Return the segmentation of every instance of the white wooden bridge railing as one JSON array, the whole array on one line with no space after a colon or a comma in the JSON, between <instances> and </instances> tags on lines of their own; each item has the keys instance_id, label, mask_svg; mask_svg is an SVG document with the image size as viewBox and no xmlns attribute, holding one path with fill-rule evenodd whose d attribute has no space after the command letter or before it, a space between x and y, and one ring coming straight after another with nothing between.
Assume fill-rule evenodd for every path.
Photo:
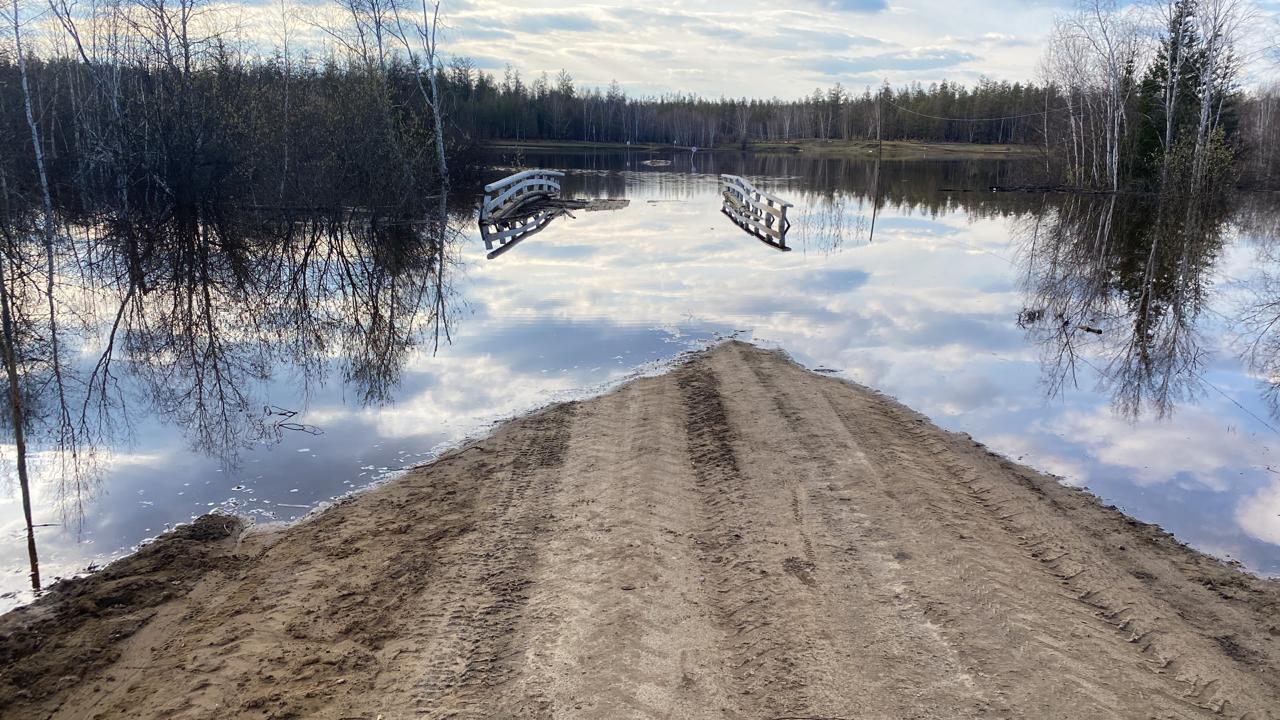
<instances>
[{"instance_id":1,"label":"white wooden bridge railing","mask_svg":"<svg viewBox=\"0 0 1280 720\"><path fill-rule=\"evenodd\" d=\"M534 169L520 172L485 186L485 196L481 209L480 218L482 222L500 218L533 197L554 195L560 192L559 178L565 177L563 172L539 169Z\"/></svg>"},{"instance_id":2,"label":"white wooden bridge railing","mask_svg":"<svg viewBox=\"0 0 1280 720\"><path fill-rule=\"evenodd\" d=\"M544 208L527 215L517 214L491 223L479 222L479 228L488 253L487 258L492 260L516 245L522 240L543 230L554 220L565 212L560 208Z\"/></svg>"},{"instance_id":3,"label":"white wooden bridge railing","mask_svg":"<svg viewBox=\"0 0 1280 720\"><path fill-rule=\"evenodd\" d=\"M793 204L760 190L740 176L722 174L719 179L721 191L724 201L721 211L742 228L767 243L782 250L789 250L785 243L785 236L790 227L787 211Z\"/></svg>"}]
</instances>

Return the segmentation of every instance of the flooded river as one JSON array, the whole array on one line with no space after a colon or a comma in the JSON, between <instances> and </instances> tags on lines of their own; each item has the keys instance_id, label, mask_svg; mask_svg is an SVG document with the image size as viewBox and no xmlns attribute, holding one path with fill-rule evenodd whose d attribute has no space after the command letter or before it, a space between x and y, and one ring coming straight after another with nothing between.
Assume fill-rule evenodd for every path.
<instances>
[{"instance_id":1,"label":"flooded river","mask_svg":"<svg viewBox=\"0 0 1280 720\"><path fill-rule=\"evenodd\" d=\"M331 295L278 292L298 300L287 308L246 305L227 310L225 352L203 356L204 370L233 387L237 401L205 408L206 379L175 371L174 346L117 356L118 404L108 413L115 430L92 448L93 474L82 483L69 483L59 462L35 462L37 539L46 580L102 563L173 525L218 508L267 521L293 520L324 502L428 459L448 444L484 431L491 422L558 399L587 395L729 335L788 350L802 364L877 388L1001 453L1085 487L1142 520L1159 524L1192 545L1265 574L1280 574L1280 461L1276 460L1280 332L1280 208L1275 197L1243 196L1192 210L1150 198L1070 197L992 190L1017 185L1018 161L873 163L869 160L696 153L496 153L494 179L524 166L562 170L565 197L628 200L569 212L490 261L474 218L455 217L459 233L426 275L414 275L412 258L379 259L395 280L321 282ZM722 213L718 174L735 174L792 203L785 253L746 233ZM22 516L15 490L0 500L0 609L28 598ZM102 341L88 336L78 356L90 375ZM241 323L260 329L273 351L238 329ZM111 311L91 305L84 312L110 325Z\"/></svg>"}]
</instances>

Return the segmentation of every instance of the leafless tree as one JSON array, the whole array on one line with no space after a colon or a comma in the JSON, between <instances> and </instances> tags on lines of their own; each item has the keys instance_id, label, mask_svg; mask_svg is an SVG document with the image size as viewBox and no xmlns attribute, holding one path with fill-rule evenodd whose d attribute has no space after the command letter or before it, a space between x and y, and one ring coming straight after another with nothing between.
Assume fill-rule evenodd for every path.
<instances>
[{"instance_id":1,"label":"leafless tree","mask_svg":"<svg viewBox=\"0 0 1280 720\"><path fill-rule=\"evenodd\" d=\"M1129 10L1120 7L1116 0L1080 0L1075 12L1057 20L1042 67L1047 79L1066 95L1070 133L1068 154L1074 180L1114 190L1119 188L1123 146L1127 130L1127 108L1135 86L1134 73L1142 58L1143 48L1139 26Z\"/></svg>"},{"instance_id":2,"label":"leafless tree","mask_svg":"<svg viewBox=\"0 0 1280 720\"><path fill-rule=\"evenodd\" d=\"M1059 394L1066 386L1076 384L1080 364L1087 365L1111 394L1115 408L1124 416L1135 417L1147 409L1162 417L1172 413L1178 401L1199 394L1206 355L1197 327L1207 287L1207 271L1221 247L1226 210L1213 201L1189 201L1177 196L1154 199L1110 194L1103 197L1071 196L1023 221L1019 233L1026 309L1018 322L1042 347L1043 380L1049 394Z\"/></svg>"},{"instance_id":3,"label":"leafless tree","mask_svg":"<svg viewBox=\"0 0 1280 720\"><path fill-rule=\"evenodd\" d=\"M27 433L28 418L26 393L19 355L22 344L19 339L22 330L15 305L11 297L19 282L15 275L21 271L21 258L19 242L9 218L10 193L4 175L0 172L0 209L4 209L0 221L0 239L3 243L3 251L0 255L0 322L2 326L0 336L0 350L5 370L7 393L9 401L11 431L14 439L16 468L24 518L30 571L29 576L33 589L40 590L41 582L33 516Z\"/></svg>"},{"instance_id":4,"label":"leafless tree","mask_svg":"<svg viewBox=\"0 0 1280 720\"><path fill-rule=\"evenodd\" d=\"M1223 107L1231 90L1239 59L1236 48L1242 32L1257 16L1256 6L1246 0L1196 0L1196 17L1201 29L1204 56L1200 84L1200 112L1196 135L1194 178L1198 182L1207 175L1211 142L1221 122Z\"/></svg>"}]
</instances>

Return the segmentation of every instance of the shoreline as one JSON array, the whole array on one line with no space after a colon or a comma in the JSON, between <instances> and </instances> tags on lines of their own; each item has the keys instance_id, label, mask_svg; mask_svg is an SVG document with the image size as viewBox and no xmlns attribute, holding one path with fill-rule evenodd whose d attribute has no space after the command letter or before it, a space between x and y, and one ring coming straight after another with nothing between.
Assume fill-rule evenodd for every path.
<instances>
[{"instance_id":1,"label":"shoreline","mask_svg":"<svg viewBox=\"0 0 1280 720\"><path fill-rule=\"evenodd\" d=\"M914 141L884 141L883 146L883 158L890 160L991 159L1025 159L1041 157L1043 149L1035 146L970 144L966 143L938 143ZM748 152L764 154L800 154L826 157L843 155L863 157L877 153L877 142L873 140L825 140L810 139L790 141L751 141L745 149L737 144L723 144L713 148L699 148L699 152ZM623 150L636 152L689 151L689 146L655 143L639 143L631 144L610 142L498 139L478 142L481 147L492 150L570 151L593 150Z\"/></svg>"},{"instance_id":2,"label":"shoreline","mask_svg":"<svg viewBox=\"0 0 1280 720\"><path fill-rule=\"evenodd\" d=\"M474 710L505 716L641 716L652 706L683 717L950 713L964 717L1003 712L1080 717L1148 711L1267 713L1280 695L1280 583L1243 572L1044 474L1009 461L872 390L805 370L779 353L734 341L691 355L664 374L633 379L591 399L559 403L501 424L492 433L286 527L252 531L230 516L207 515L87 577L64 581L31 605L0 617L0 714L39 717L272 717L397 717L414 707L434 718Z\"/></svg>"}]
</instances>

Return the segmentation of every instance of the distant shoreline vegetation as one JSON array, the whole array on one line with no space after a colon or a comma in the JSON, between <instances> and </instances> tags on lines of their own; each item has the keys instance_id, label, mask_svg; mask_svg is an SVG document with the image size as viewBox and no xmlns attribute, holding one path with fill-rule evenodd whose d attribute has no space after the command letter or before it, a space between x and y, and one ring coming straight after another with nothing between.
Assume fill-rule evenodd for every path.
<instances>
[{"instance_id":1,"label":"distant shoreline vegetation","mask_svg":"<svg viewBox=\"0 0 1280 720\"><path fill-rule=\"evenodd\" d=\"M328 57L315 57L290 44L289 28L318 22L282 14L280 39L270 53L240 46L210 26L202 2L134 0L115 4L5 4L8 43L0 45L0 165L14 193L38 195L24 93L29 93L52 191L72 199L96 182L107 195L119 196L119 182L157 184L180 196L184 185L228 199L305 196L319 205L356 194L383 201L423 193L438 185L433 112L424 97L427 84L439 89L445 147L455 176L475 167L467 154L477 141L544 141L754 148L825 142L883 141L1039 148L1047 183L1090 189L1156 189L1175 167L1204 177L1197 182L1236 182L1257 187L1280 187L1280 83L1244 92L1239 86L1239 39L1255 8L1243 0L1166 0L1139 10L1108 0L1082 0L1076 11L1058 18L1034 81L981 81L971 87L948 82L867 88L858 93L839 84L795 100L706 98L684 93L629 98L616 81L606 88L580 88L566 70L528 80L511 66L498 77L458 56L432 74L417 47L427 18L409 18L413 9L394 3L336 0L323 28L332 45ZM25 79L17 61L20 45L27 60Z\"/></svg>"},{"instance_id":2,"label":"distant shoreline vegetation","mask_svg":"<svg viewBox=\"0 0 1280 720\"><path fill-rule=\"evenodd\" d=\"M1162 190L1171 178L1189 179L1196 188L1234 184L1263 188L1280 186L1280 82L1246 92L1238 86L1241 35L1256 18L1256 7L1242 0L1167 0L1140 9L1107 0L1082 0L1074 12L1059 17L1047 43L1037 82L981 81L972 87L946 82L852 91L839 84L797 100L712 98L680 93L644 98L629 98L615 81L606 89L581 89L564 69L554 79L543 73L530 83L509 66L500 79L456 58L442 77L457 126L475 139L492 142L577 142L694 147L780 148L782 143L812 149L822 142L880 141L1037 147L1044 160L1044 182L1090 190Z\"/></svg>"},{"instance_id":3,"label":"distant shoreline vegetation","mask_svg":"<svg viewBox=\"0 0 1280 720\"><path fill-rule=\"evenodd\" d=\"M537 140L502 138L493 138L481 142L482 147L493 149L516 149L539 150L570 149L579 150L590 149L648 151L653 150L694 151L717 150L796 153L800 152L818 155L862 156L882 152L886 159L998 158L1003 157L1024 159L1043 156L1043 148L1027 144L988 144L907 140L878 142L874 140L807 139L770 141L753 139L745 147L739 143L723 143L714 147L694 146L660 143L636 143L571 140Z\"/></svg>"}]
</instances>

